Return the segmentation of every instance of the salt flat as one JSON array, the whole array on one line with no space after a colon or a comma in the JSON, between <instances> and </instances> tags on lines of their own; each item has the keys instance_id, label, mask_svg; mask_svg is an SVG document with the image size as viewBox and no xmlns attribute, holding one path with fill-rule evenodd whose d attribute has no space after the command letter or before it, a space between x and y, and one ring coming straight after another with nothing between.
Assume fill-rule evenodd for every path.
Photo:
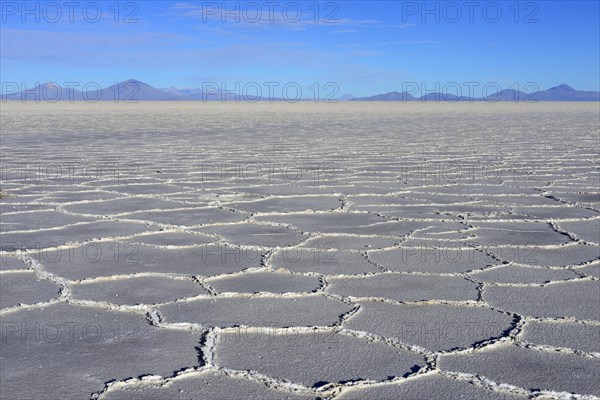
<instances>
[{"instance_id":1,"label":"salt flat","mask_svg":"<svg viewBox=\"0 0 600 400\"><path fill-rule=\"evenodd\" d=\"M600 398L600 143L600 108L598 103L348 103L326 104L159 102L125 103L7 103L1 104L2 168L0 296L0 381L2 398L137 399L381 399L436 398L453 399Z\"/></svg>"}]
</instances>

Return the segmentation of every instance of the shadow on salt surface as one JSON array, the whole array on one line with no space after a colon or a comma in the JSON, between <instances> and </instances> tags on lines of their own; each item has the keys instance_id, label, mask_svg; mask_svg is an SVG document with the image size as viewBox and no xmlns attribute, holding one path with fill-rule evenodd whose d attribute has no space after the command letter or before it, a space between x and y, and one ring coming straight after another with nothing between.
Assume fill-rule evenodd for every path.
<instances>
[{"instance_id":1,"label":"shadow on salt surface","mask_svg":"<svg viewBox=\"0 0 600 400\"><path fill-rule=\"evenodd\" d=\"M26 270L30 268L28 264L27 264L22 260L14 255L2 254L0 257L0 271Z\"/></svg>"},{"instance_id":2,"label":"shadow on salt surface","mask_svg":"<svg viewBox=\"0 0 600 400\"><path fill-rule=\"evenodd\" d=\"M438 365L442 370L461 372L480 375L497 382L508 383L529 390L537 390L542 389L599 396L600 392L596 380L600 367L600 362L596 359L584 358L571 354L538 351L509 344L499 346L478 350L473 353L442 355L439 360Z\"/></svg>"},{"instance_id":3,"label":"shadow on salt surface","mask_svg":"<svg viewBox=\"0 0 600 400\"><path fill-rule=\"evenodd\" d=\"M370 249L375 249L391 247L397 244L400 240L400 238L392 237L370 236L366 235L362 236L356 235L343 235L330 234L326 235L321 235L307 239L300 247L303 248L311 248L319 250L333 249L341 251L362 251Z\"/></svg>"},{"instance_id":4,"label":"shadow on salt surface","mask_svg":"<svg viewBox=\"0 0 600 400\"><path fill-rule=\"evenodd\" d=\"M324 250L309 248L299 248L295 249L282 249L277 251L272 255L270 263L271 267L276 270L280 269L298 273L313 273L327 275L348 275L372 273L381 271L377 266L371 263L361 254L356 252L340 251L336 249Z\"/></svg>"},{"instance_id":5,"label":"shadow on salt surface","mask_svg":"<svg viewBox=\"0 0 600 400\"><path fill-rule=\"evenodd\" d=\"M376 385L365 387L350 388L342 393L335 399L344 400L387 399L403 399L407 398L418 399L439 399L456 400L460 399L479 400L524 400L529 398L529 396L506 393L495 391L475 385L466 380L453 379L444 375L436 374L416 377L393 384Z\"/></svg>"},{"instance_id":6,"label":"shadow on salt surface","mask_svg":"<svg viewBox=\"0 0 600 400\"><path fill-rule=\"evenodd\" d=\"M387 273L363 277L329 278L330 285L325 291L345 297L360 298L385 298L398 301L418 301L437 300L460 301L476 301L479 297L478 284L470 281L461 276L442 276Z\"/></svg>"},{"instance_id":7,"label":"shadow on salt surface","mask_svg":"<svg viewBox=\"0 0 600 400\"><path fill-rule=\"evenodd\" d=\"M554 245L566 243L571 241L570 237L554 230L550 224L546 223L524 222L477 222L477 227L473 230L469 232L476 236L468 241L478 246L507 245L513 245L518 246L523 244L532 245Z\"/></svg>"},{"instance_id":8,"label":"shadow on salt surface","mask_svg":"<svg viewBox=\"0 0 600 400\"><path fill-rule=\"evenodd\" d=\"M417 346L433 352L448 351L473 347L480 343L505 336L507 332L513 328L516 320L507 314L486 308L472 306L437 304L393 304L377 301L360 301L361 309L344 324L344 328L357 331L365 331L382 337L394 339L407 345Z\"/></svg>"},{"instance_id":9,"label":"shadow on salt surface","mask_svg":"<svg viewBox=\"0 0 600 400\"><path fill-rule=\"evenodd\" d=\"M268 213L273 212L280 213L310 211L329 211L339 209L342 205L341 200L335 196L322 196L307 196L283 197L263 199L254 201L227 203L220 204L223 206L250 213Z\"/></svg>"},{"instance_id":10,"label":"shadow on salt surface","mask_svg":"<svg viewBox=\"0 0 600 400\"><path fill-rule=\"evenodd\" d=\"M528 265L539 266L553 267L582 265L600 259L600 248L597 246L584 245L576 243L572 243L548 247L535 246L535 247L528 246L528 243L524 242L520 245L509 247L496 246L495 244L485 245L482 246L484 250L488 251L502 261Z\"/></svg>"},{"instance_id":11,"label":"shadow on salt surface","mask_svg":"<svg viewBox=\"0 0 600 400\"><path fill-rule=\"evenodd\" d=\"M2 219L0 222L0 229L3 233L13 231L23 231L61 227L77 223L88 222L93 222L94 220L88 217L76 216L69 215L56 211L31 211L26 213L6 214L2 214Z\"/></svg>"},{"instance_id":12,"label":"shadow on salt surface","mask_svg":"<svg viewBox=\"0 0 600 400\"><path fill-rule=\"evenodd\" d=\"M163 210L185 208L184 204L178 203L171 201L145 197L134 197L130 198L123 198L111 200L96 201L67 205L64 208L65 211L78 214L99 216L110 215L117 215L125 213L137 212L141 210L148 210L159 209Z\"/></svg>"},{"instance_id":13,"label":"shadow on salt surface","mask_svg":"<svg viewBox=\"0 0 600 400\"><path fill-rule=\"evenodd\" d=\"M292 274L281 272L260 272L247 272L237 275L232 275L208 279L205 282L211 286L217 292L226 292L245 293L249 294L263 292L284 294L282 293L307 293L317 291L322 285L318 276L308 276Z\"/></svg>"},{"instance_id":14,"label":"shadow on salt surface","mask_svg":"<svg viewBox=\"0 0 600 400\"><path fill-rule=\"evenodd\" d=\"M387 270L401 272L446 273L460 273L476 269L484 268L499 263L497 261L483 252L473 248L447 245L442 247L410 246L403 245L397 248L384 250L375 250L367 252L369 259Z\"/></svg>"},{"instance_id":15,"label":"shadow on salt surface","mask_svg":"<svg viewBox=\"0 0 600 400\"><path fill-rule=\"evenodd\" d=\"M337 383L364 380L386 380L394 376L406 376L425 365L424 357L418 354L386 345L347 335L336 333L323 333L315 332L307 333L275 334L249 332L248 335L234 331L221 334L217 344L216 355L217 365L237 370L252 370L279 379L301 384L307 387L322 387L326 383Z\"/></svg>"},{"instance_id":16,"label":"shadow on salt surface","mask_svg":"<svg viewBox=\"0 0 600 400\"><path fill-rule=\"evenodd\" d=\"M550 346L558 348L568 348L577 351L600 354L600 325L591 325L579 322L551 321L529 321L524 326L518 338L527 343L538 345Z\"/></svg>"},{"instance_id":17,"label":"shadow on salt surface","mask_svg":"<svg viewBox=\"0 0 600 400\"><path fill-rule=\"evenodd\" d=\"M522 284L540 284L557 281L576 279L580 277L577 273L572 270L566 269L557 269L535 268L511 265L503 265L497 267L491 268L481 271L475 271L469 274L473 278L480 282L491 283Z\"/></svg>"},{"instance_id":18,"label":"shadow on salt surface","mask_svg":"<svg viewBox=\"0 0 600 400\"><path fill-rule=\"evenodd\" d=\"M228 376L223 373L205 370L203 371L186 374L170 379L167 384L148 382L127 383L116 385L103 394L102 399L107 400L149 400L182 399L189 400L212 399L216 400L223 399L272 400L316 400L316 395L274 389L267 386L263 383L239 377Z\"/></svg>"},{"instance_id":19,"label":"shadow on salt surface","mask_svg":"<svg viewBox=\"0 0 600 400\"><path fill-rule=\"evenodd\" d=\"M3 251L33 250L57 247L69 243L81 243L90 240L104 238L125 237L156 229L141 223L136 223L118 222L107 220L94 222L72 225L56 229L45 229L27 232L3 233L0 248Z\"/></svg>"},{"instance_id":20,"label":"shadow on salt surface","mask_svg":"<svg viewBox=\"0 0 600 400\"><path fill-rule=\"evenodd\" d=\"M42 279L35 276L33 271L20 271L18 272L5 272L0 275L0 309L4 309L21 305L31 305L59 298L60 286L48 280Z\"/></svg>"},{"instance_id":21,"label":"shadow on salt surface","mask_svg":"<svg viewBox=\"0 0 600 400\"><path fill-rule=\"evenodd\" d=\"M305 240L308 236L287 227L243 222L244 223L216 225L199 228L189 229L192 232L217 235L227 242L240 246L251 246L263 248L285 247L297 244Z\"/></svg>"},{"instance_id":22,"label":"shadow on salt surface","mask_svg":"<svg viewBox=\"0 0 600 400\"><path fill-rule=\"evenodd\" d=\"M564 282L550 283L543 286L526 286L522 287L512 286L484 286L483 297L486 302L494 307L526 316L541 318L547 317L556 318L574 318L582 320L600 321L600 282L596 280L577 280Z\"/></svg>"},{"instance_id":23,"label":"shadow on salt surface","mask_svg":"<svg viewBox=\"0 0 600 400\"><path fill-rule=\"evenodd\" d=\"M195 208L165 211L153 211L137 212L121 215L121 219L148 221L167 225L186 226L193 226L217 223L225 223L241 221L246 219L248 215L220 208L211 207L205 208ZM181 208L186 207L183 204Z\"/></svg>"},{"instance_id":24,"label":"shadow on salt surface","mask_svg":"<svg viewBox=\"0 0 600 400\"><path fill-rule=\"evenodd\" d=\"M77 399L90 398L91 394L103 390L106 382L144 375L153 374L167 377L182 369L199 366L200 360L195 349L199 344L201 335L184 331L163 329L150 325L144 316L132 313L77 305L61 302L40 308L19 310L2 316L3 332L3 344L0 348L2 392L3 398L13 399L68 398ZM68 384L56 376L69 376ZM5 368L5 360L11 360L9 368Z\"/></svg>"},{"instance_id":25,"label":"shadow on salt surface","mask_svg":"<svg viewBox=\"0 0 600 400\"><path fill-rule=\"evenodd\" d=\"M200 284L190 278L184 279L176 279L164 276L132 276L78 283L71 285L72 298L78 300L85 300L123 305L155 304L168 302L183 298L209 294Z\"/></svg>"},{"instance_id":26,"label":"shadow on salt surface","mask_svg":"<svg viewBox=\"0 0 600 400\"><path fill-rule=\"evenodd\" d=\"M560 228L572 234L577 238L593 244L600 245L600 218L596 219L592 219L580 221L559 222L558 224Z\"/></svg>"},{"instance_id":27,"label":"shadow on salt surface","mask_svg":"<svg viewBox=\"0 0 600 400\"><path fill-rule=\"evenodd\" d=\"M341 301L324 297L319 295L308 295L288 297L281 297L269 295L255 297L257 296L247 296L196 299L162 305L158 309L161 314L163 323L182 323L199 324L205 327L217 326L222 328L243 326L284 328L290 327L332 326L340 322L340 316L351 311L353 307Z\"/></svg>"},{"instance_id":28,"label":"shadow on salt surface","mask_svg":"<svg viewBox=\"0 0 600 400\"><path fill-rule=\"evenodd\" d=\"M216 238L200 234L194 234L178 231L161 231L161 232L137 235L127 239L122 240L126 242L159 246L174 246L179 247L215 243L217 239Z\"/></svg>"}]
</instances>

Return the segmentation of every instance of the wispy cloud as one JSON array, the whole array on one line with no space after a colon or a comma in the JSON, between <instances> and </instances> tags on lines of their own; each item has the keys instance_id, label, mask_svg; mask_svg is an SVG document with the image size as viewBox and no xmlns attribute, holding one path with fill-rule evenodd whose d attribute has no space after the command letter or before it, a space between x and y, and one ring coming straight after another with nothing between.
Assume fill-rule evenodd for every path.
<instances>
[{"instance_id":1,"label":"wispy cloud","mask_svg":"<svg viewBox=\"0 0 600 400\"><path fill-rule=\"evenodd\" d=\"M67 31L40 31L9 29L0 29L0 50L3 60L16 60L30 63L57 64L73 67L74 66L110 68L115 67L148 68L186 67L193 65L199 68L217 68L248 65L272 66L277 65L319 65L320 61L332 58L332 54L310 49L301 42L272 42L243 44L233 43L216 45L211 41L197 36L169 33L140 32L135 34L119 33L98 33L82 35L75 35Z\"/></svg>"},{"instance_id":2,"label":"wispy cloud","mask_svg":"<svg viewBox=\"0 0 600 400\"><path fill-rule=\"evenodd\" d=\"M446 44L451 43L447 41L429 40L412 40L410 41L398 41L386 42L383 44L388 45L427 45L442 44Z\"/></svg>"},{"instance_id":3,"label":"wispy cloud","mask_svg":"<svg viewBox=\"0 0 600 400\"><path fill-rule=\"evenodd\" d=\"M384 52L375 50L357 50L349 53L350 56L355 57L374 57L379 56L384 54Z\"/></svg>"},{"instance_id":4,"label":"wispy cloud","mask_svg":"<svg viewBox=\"0 0 600 400\"><path fill-rule=\"evenodd\" d=\"M354 33L356 33L360 31L356 29L338 29L340 30L336 30L332 31L332 33L337 34Z\"/></svg>"},{"instance_id":5,"label":"wispy cloud","mask_svg":"<svg viewBox=\"0 0 600 400\"><path fill-rule=\"evenodd\" d=\"M328 26L345 27L364 27L383 26L383 22L375 19L364 19L340 18L333 14L329 16L325 13L317 14L309 7L314 7L313 3L305 7L298 3L293 3L300 9L290 8L287 12L283 12L283 6L270 8L266 6L262 7L259 3L254 3L258 6L246 9L235 6L223 7L223 3L206 3L202 5L187 3L176 3L171 8L172 15L183 18L199 20L207 24L222 23L228 27L251 28L262 28L266 26L286 28L292 30L305 30L311 27L324 27ZM338 33L350 33L351 29Z\"/></svg>"}]
</instances>

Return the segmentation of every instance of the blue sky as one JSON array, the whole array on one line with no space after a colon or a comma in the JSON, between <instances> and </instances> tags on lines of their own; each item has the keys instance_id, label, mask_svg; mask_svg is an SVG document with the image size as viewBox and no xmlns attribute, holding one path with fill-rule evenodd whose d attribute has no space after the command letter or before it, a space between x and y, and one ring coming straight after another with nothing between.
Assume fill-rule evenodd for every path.
<instances>
[{"instance_id":1,"label":"blue sky","mask_svg":"<svg viewBox=\"0 0 600 400\"><path fill-rule=\"evenodd\" d=\"M474 93L479 96L482 86L491 82L505 88L521 88L530 81L542 90L565 82L578 89L600 90L600 1L569 1L505 2L473 1L470 9L464 1L448 2L377 1L289 2L280 0L273 4L268 1L240 2L237 14L235 2L200 2L124 1L94 2L84 11L82 1L71 9L63 2L26 2L26 11L20 2L2 1L0 43L2 82L25 82L29 87L38 82L96 82L104 87L129 78L138 79L160 88L171 86L196 88L207 82L225 83L227 89L253 82L299 83L310 98L309 86L316 81L323 92L325 84L333 81L339 88L337 95L348 93L360 96L402 89L408 84L415 83L427 91L455 82L468 91L467 82L478 82Z\"/></svg>"}]
</instances>

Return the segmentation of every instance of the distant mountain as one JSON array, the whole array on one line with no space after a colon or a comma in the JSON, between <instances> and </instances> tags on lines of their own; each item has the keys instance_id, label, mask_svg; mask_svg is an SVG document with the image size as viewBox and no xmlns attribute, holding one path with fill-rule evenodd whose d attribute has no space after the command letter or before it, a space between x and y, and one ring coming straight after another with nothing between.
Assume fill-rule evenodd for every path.
<instances>
[{"instance_id":1,"label":"distant mountain","mask_svg":"<svg viewBox=\"0 0 600 400\"><path fill-rule=\"evenodd\" d=\"M546 90L533 93L527 93L511 89L506 89L482 98L473 98L465 96L458 96L448 93L430 93L417 98L406 92L392 92L366 97L355 98L350 101L427 101L436 102L447 101L451 102L468 101L486 101L490 102L501 101L600 101L600 92L594 91L583 91L577 90L565 84L560 85Z\"/></svg>"},{"instance_id":2,"label":"distant mountain","mask_svg":"<svg viewBox=\"0 0 600 400\"><path fill-rule=\"evenodd\" d=\"M106 88L100 88L92 84L88 84L83 93L79 88L62 87L55 83L44 83L20 92L13 93L1 96L2 100L36 101L78 101L83 100L91 102L100 101L117 101L122 102L180 100L221 100L221 93L217 93L204 95L202 91L198 89L178 89L174 88L162 89L155 88L141 81L133 79L128 80L112 85ZM226 95L228 100L231 96L228 92Z\"/></svg>"},{"instance_id":3,"label":"distant mountain","mask_svg":"<svg viewBox=\"0 0 600 400\"><path fill-rule=\"evenodd\" d=\"M355 98L350 101L354 101L427 101L435 102L446 101L472 101L473 99L463 96L457 96L453 94L436 92L427 94L418 98L413 96L407 92L395 92L395 91L368 97Z\"/></svg>"},{"instance_id":4,"label":"distant mountain","mask_svg":"<svg viewBox=\"0 0 600 400\"><path fill-rule=\"evenodd\" d=\"M540 101L600 101L600 92L592 91L581 91L573 88L566 84L561 84L561 85L542 91L533 94L531 98Z\"/></svg>"},{"instance_id":5,"label":"distant mountain","mask_svg":"<svg viewBox=\"0 0 600 400\"><path fill-rule=\"evenodd\" d=\"M506 89L491 95L487 96L481 100L492 101L490 102L497 101L524 101L531 100L531 95L524 92L512 89Z\"/></svg>"},{"instance_id":6,"label":"distant mountain","mask_svg":"<svg viewBox=\"0 0 600 400\"><path fill-rule=\"evenodd\" d=\"M339 101L349 101L355 98L355 96L354 95L350 93L347 93L338 98Z\"/></svg>"},{"instance_id":7,"label":"distant mountain","mask_svg":"<svg viewBox=\"0 0 600 400\"><path fill-rule=\"evenodd\" d=\"M143 82L134 79L130 79L123 82L118 83L107 88L101 90L101 100L126 101L137 101L160 100L180 100L179 96L170 94L155 88ZM95 98L95 93L88 93L88 98Z\"/></svg>"},{"instance_id":8,"label":"distant mountain","mask_svg":"<svg viewBox=\"0 0 600 400\"><path fill-rule=\"evenodd\" d=\"M59 86L55 83L45 83L23 91L0 96L1 100L34 101L76 101L83 100L91 102L102 101L134 102L139 101L162 101L185 100L218 101L226 101L230 102L239 101L281 101L285 99L277 98L257 97L250 93L243 96L231 91L226 91L219 88L209 90L182 88L171 87L162 89L155 88L143 82L133 79L128 80L100 89L92 85L88 85L85 91Z\"/></svg>"},{"instance_id":9,"label":"distant mountain","mask_svg":"<svg viewBox=\"0 0 600 400\"><path fill-rule=\"evenodd\" d=\"M49 82L43 83L16 93L11 93L0 96L1 100L38 101L42 101L51 102L65 100L78 101L84 99L82 92L75 87L62 87L56 83Z\"/></svg>"},{"instance_id":10,"label":"distant mountain","mask_svg":"<svg viewBox=\"0 0 600 400\"><path fill-rule=\"evenodd\" d=\"M390 92L383 94L376 95L368 97L365 97L355 98L350 101L412 101L416 100L412 95L406 92L401 93L394 91L395 92Z\"/></svg>"},{"instance_id":11,"label":"distant mountain","mask_svg":"<svg viewBox=\"0 0 600 400\"><path fill-rule=\"evenodd\" d=\"M465 101L473 101L474 99L464 96L457 96L453 94L449 93L444 93L437 92L433 93L430 93L426 95L422 96L414 100L425 101L430 101L435 102L448 101L452 102Z\"/></svg>"},{"instance_id":12,"label":"distant mountain","mask_svg":"<svg viewBox=\"0 0 600 400\"><path fill-rule=\"evenodd\" d=\"M179 96L179 95L183 96L187 96L196 94L201 92L201 90L199 89L182 88L174 87L167 87L169 88L164 88L158 89L166 93L173 95Z\"/></svg>"},{"instance_id":13,"label":"distant mountain","mask_svg":"<svg viewBox=\"0 0 600 400\"><path fill-rule=\"evenodd\" d=\"M26 101L101 101L117 101L121 102L183 100L222 101L285 101L280 98L255 97L250 93L243 97L232 91L226 91L221 89L207 90L169 87L171 88L158 89L136 79L130 79L102 89L89 85L85 87L62 87L54 82L39 84L32 88L17 92L17 87L9 87L10 93L0 96L3 101L9 100ZM546 90L533 93L527 93L510 88L482 98L459 97L449 93L429 93L417 98L407 92L390 92L367 97L356 98L351 94L346 94L340 97L339 101L404 101L443 102L486 101L490 102L501 101L600 101L600 92L575 90L566 83ZM310 101L308 98L299 101Z\"/></svg>"},{"instance_id":14,"label":"distant mountain","mask_svg":"<svg viewBox=\"0 0 600 400\"><path fill-rule=\"evenodd\" d=\"M91 102L100 101L121 101L166 100L177 100L178 97L152 87L143 82L132 79L101 89L92 84L88 84L85 88L77 87L62 87L55 83L45 83L26 90L21 92L13 93L2 96L2 100L37 101L78 101L83 100Z\"/></svg>"},{"instance_id":15,"label":"distant mountain","mask_svg":"<svg viewBox=\"0 0 600 400\"><path fill-rule=\"evenodd\" d=\"M199 88L183 88L169 87L171 88L159 89L162 91L183 100L192 100L215 101L220 101L224 100L231 101L235 101L236 92L230 91L226 91L219 88L215 90L210 90L204 91Z\"/></svg>"}]
</instances>

